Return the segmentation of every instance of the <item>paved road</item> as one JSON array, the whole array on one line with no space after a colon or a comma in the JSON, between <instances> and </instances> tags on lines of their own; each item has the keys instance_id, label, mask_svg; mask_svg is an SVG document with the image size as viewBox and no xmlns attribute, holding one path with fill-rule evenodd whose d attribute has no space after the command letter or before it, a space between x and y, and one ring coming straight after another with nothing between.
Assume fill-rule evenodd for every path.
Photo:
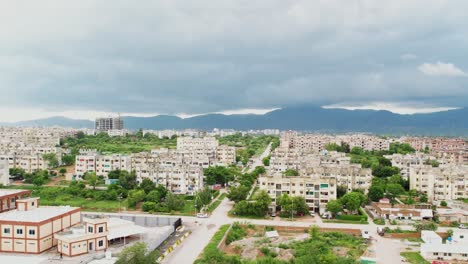
<instances>
[{"instance_id":1,"label":"paved road","mask_svg":"<svg viewBox=\"0 0 468 264\"><path fill-rule=\"evenodd\" d=\"M175 264L184 263L193 263L211 239L220 226L234 221L227 216L228 212L232 207L232 204L226 197L209 218L205 219L201 219L193 218L184 220L184 221L194 225L196 220L200 224L185 241L161 262L163 263Z\"/></svg>"}]
</instances>

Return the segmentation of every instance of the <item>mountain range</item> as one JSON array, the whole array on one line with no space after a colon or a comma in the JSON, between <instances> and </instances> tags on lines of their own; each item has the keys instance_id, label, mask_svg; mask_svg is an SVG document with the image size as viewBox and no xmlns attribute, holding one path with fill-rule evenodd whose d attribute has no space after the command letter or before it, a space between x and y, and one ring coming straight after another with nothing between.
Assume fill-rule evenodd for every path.
<instances>
[{"instance_id":1,"label":"mountain range","mask_svg":"<svg viewBox=\"0 0 468 264\"><path fill-rule=\"evenodd\" d=\"M214 128L242 130L276 128L282 130L297 130L315 132L342 133L349 132L365 132L388 135L397 135L408 134L423 135L468 136L468 108L463 108L433 113L404 115L381 110L360 110L326 109L314 106L300 106L278 109L262 115L255 115L251 114L241 115L206 114L188 118L166 115L161 115L150 117L141 117L123 116L124 124L126 129L182 129L191 128L209 130ZM12 123L0 123L2 126L57 126L79 128L93 128L95 122L88 120L73 119L62 117L52 117L48 118Z\"/></svg>"}]
</instances>

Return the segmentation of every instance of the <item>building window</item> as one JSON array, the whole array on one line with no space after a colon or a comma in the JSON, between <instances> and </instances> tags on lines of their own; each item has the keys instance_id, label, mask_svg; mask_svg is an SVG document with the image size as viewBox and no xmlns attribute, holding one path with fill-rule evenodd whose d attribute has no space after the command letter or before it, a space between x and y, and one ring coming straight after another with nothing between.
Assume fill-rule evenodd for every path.
<instances>
[{"instance_id":1,"label":"building window","mask_svg":"<svg viewBox=\"0 0 468 264\"><path fill-rule=\"evenodd\" d=\"M10 228L4 228L4 234L10 234Z\"/></svg>"},{"instance_id":2,"label":"building window","mask_svg":"<svg viewBox=\"0 0 468 264\"><path fill-rule=\"evenodd\" d=\"M35 206L35 202L32 202L32 206Z\"/></svg>"},{"instance_id":3,"label":"building window","mask_svg":"<svg viewBox=\"0 0 468 264\"><path fill-rule=\"evenodd\" d=\"M31 229L29 231L29 235L35 235L35 230Z\"/></svg>"},{"instance_id":4,"label":"building window","mask_svg":"<svg viewBox=\"0 0 468 264\"><path fill-rule=\"evenodd\" d=\"M103 246L103 240L101 240L98 242L98 246L101 247Z\"/></svg>"},{"instance_id":5,"label":"building window","mask_svg":"<svg viewBox=\"0 0 468 264\"><path fill-rule=\"evenodd\" d=\"M93 227L89 226L88 227L88 233L93 233Z\"/></svg>"},{"instance_id":6,"label":"building window","mask_svg":"<svg viewBox=\"0 0 468 264\"><path fill-rule=\"evenodd\" d=\"M16 233L19 235L23 234L23 230L22 229L18 229L17 228Z\"/></svg>"},{"instance_id":7,"label":"building window","mask_svg":"<svg viewBox=\"0 0 468 264\"><path fill-rule=\"evenodd\" d=\"M103 227L99 227L98 231L100 232L98 233L103 233L104 229L103 231Z\"/></svg>"}]
</instances>

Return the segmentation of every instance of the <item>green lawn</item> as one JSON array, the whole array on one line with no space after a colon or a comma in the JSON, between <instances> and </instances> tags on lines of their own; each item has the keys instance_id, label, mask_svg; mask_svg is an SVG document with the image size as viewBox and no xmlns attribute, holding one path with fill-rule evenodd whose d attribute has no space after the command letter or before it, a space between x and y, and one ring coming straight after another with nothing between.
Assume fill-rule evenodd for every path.
<instances>
[{"instance_id":1,"label":"green lawn","mask_svg":"<svg viewBox=\"0 0 468 264\"><path fill-rule=\"evenodd\" d=\"M41 198L40 204L44 206L63 206L68 205L74 207L81 207L83 210L88 211L112 212L117 212L119 209L119 201L110 201L106 200L102 201L96 201L92 199L87 199L79 197L75 197L72 199L62 199L62 197L58 197L55 199L47 199ZM125 201L122 201L121 206L122 211L125 206Z\"/></svg>"},{"instance_id":2,"label":"green lawn","mask_svg":"<svg viewBox=\"0 0 468 264\"><path fill-rule=\"evenodd\" d=\"M367 221L363 222L350 220L343 220L335 219L327 220L329 219L324 219L323 222L326 223L335 223L352 224L368 224L368 222Z\"/></svg>"},{"instance_id":3,"label":"green lawn","mask_svg":"<svg viewBox=\"0 0 468 264\"><path fill-rule=\"evenodd\" d=\"M403 252L399 254L402 256L412 264L428 264L431 263L427 261L417 252Z\"/></svg>"}]
</instances>

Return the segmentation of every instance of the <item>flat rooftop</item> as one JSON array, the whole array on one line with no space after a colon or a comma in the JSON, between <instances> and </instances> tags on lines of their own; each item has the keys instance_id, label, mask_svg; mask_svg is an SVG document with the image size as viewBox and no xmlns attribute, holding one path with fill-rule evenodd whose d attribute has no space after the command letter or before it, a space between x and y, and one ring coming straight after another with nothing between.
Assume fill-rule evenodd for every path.
<instances>
[{"instance_id":1,"label":"flat rooftop","mask_svg":"<svg viewBox=\"0 0 468 264\"><path fill-rule=\"evenodd\" d=\"M17 194L28 192L31 192L28 190L12 189L0 189L0 198L4 196L12 195Z\"/></svg>"},{"instance_id":2,"label":"flat rooftop","mask_svg":"<svg viewBox=\"0 0 468 264\"><path fill-rule=\"evenodd\" d=\"M24 222L40 222L71 212L79 207L61 206L42 206L40 207L25 211L14 210L5 212L0 214L0 221Z\"/></svg>"}]
</instances>

